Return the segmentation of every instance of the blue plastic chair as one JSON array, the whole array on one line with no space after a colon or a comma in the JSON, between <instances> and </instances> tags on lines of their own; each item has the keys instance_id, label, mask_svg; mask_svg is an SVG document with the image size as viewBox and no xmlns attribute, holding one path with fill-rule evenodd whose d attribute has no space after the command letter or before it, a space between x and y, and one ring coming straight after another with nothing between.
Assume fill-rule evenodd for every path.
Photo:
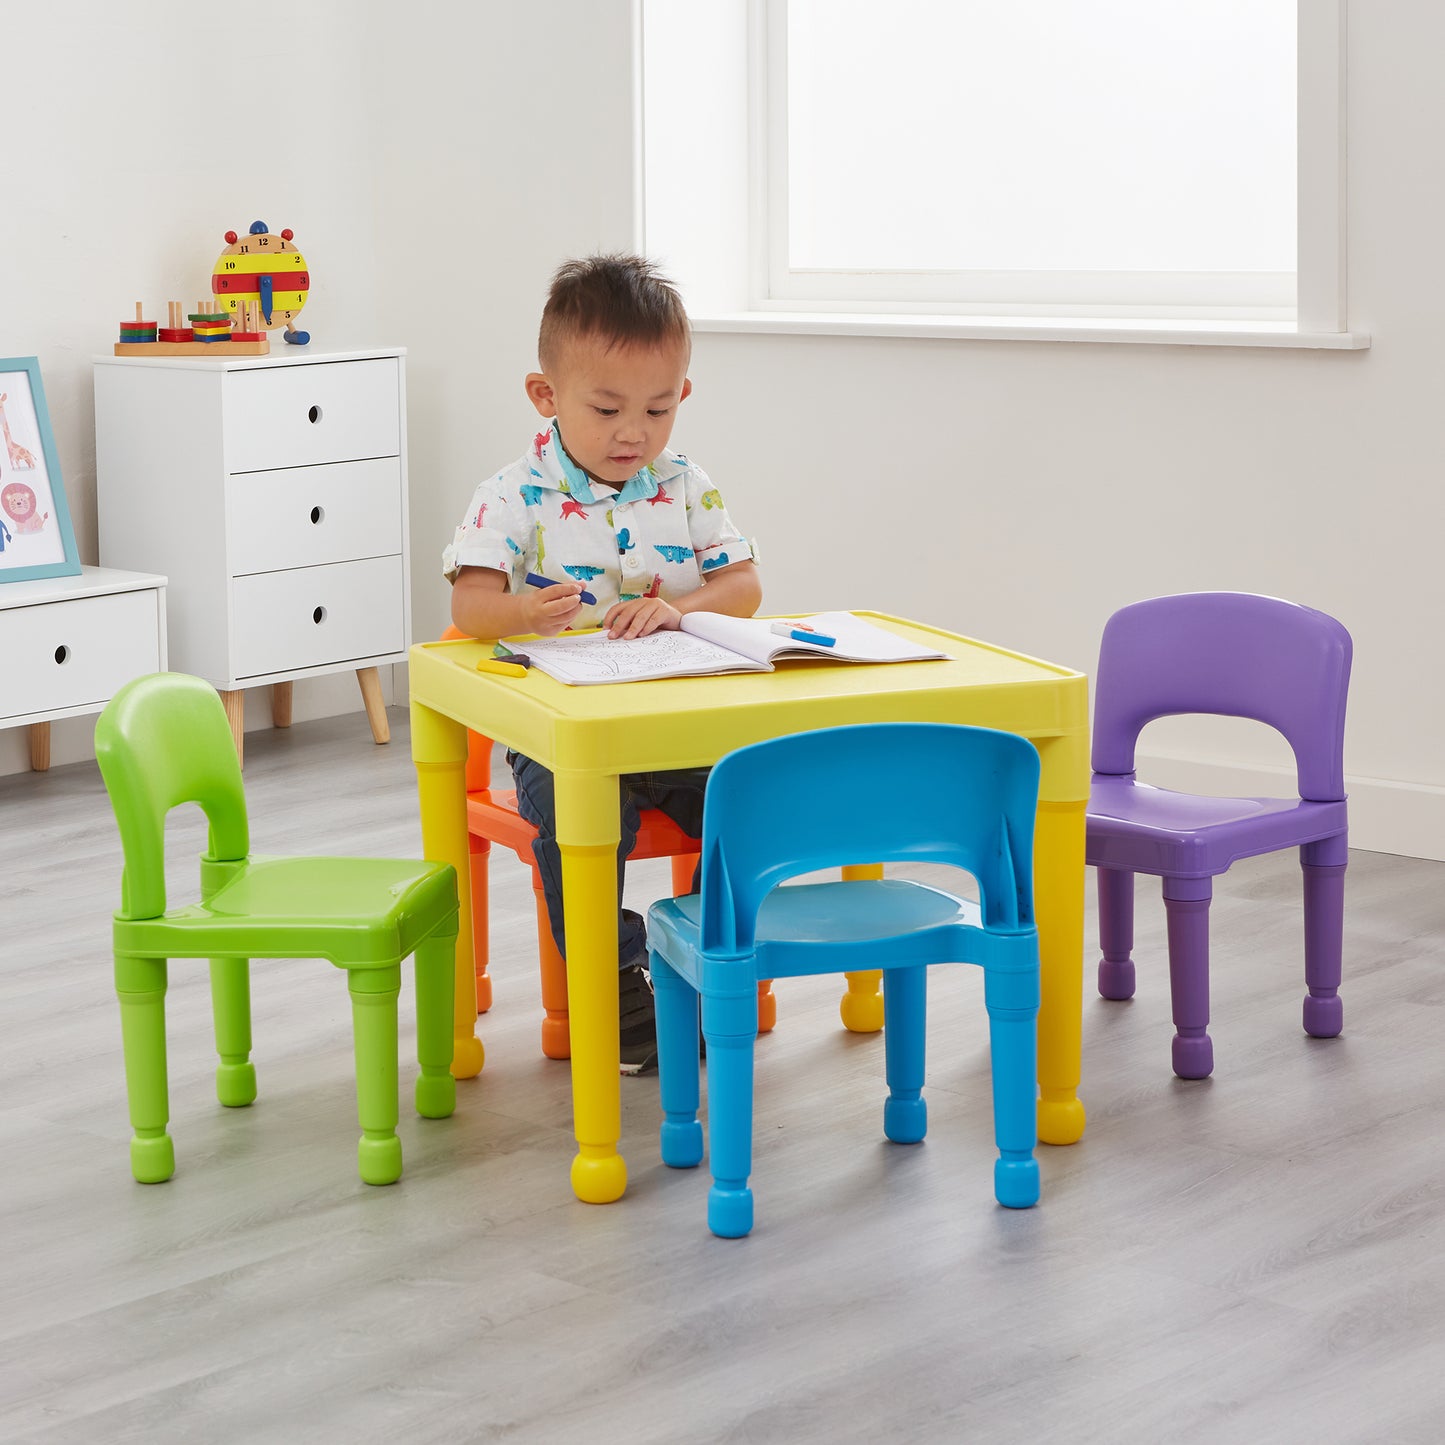
<instances>
[{"instance_id":1,"label":"blue plastic chair","mask_svg":"<svg viewBox=\"0 0 1445 1445\"><path fill-rule=\"evenodd\" d=\"M1134 996L1133 929L1134 873L1161 876L1168 924L1168 947L1174 1023L1173 1070L1181 1078L1206 1078L1214 1069L1209 1023L1209 914L1213 877L1225 873L1235 859L1298 847L1304 879L1306 983L1302 1022L1308 1035L1331 1038L1342 1032L1343 1008L1339 995L1348 819L1343 766L1344 725L1353 646L1347 629L1327 614L1281 599L1244 593L1214 592L1159 597L1127 606L1110 617L1103 634L1096 684L1091 795L1087 815L1086 860L1097 869L1101 946L1097 988L1106 999ZM1148 786L1135 778L1135 747L1140 730L1155 718L1193 712L1259 720L1287 738L1297 762L1297 796L1233 798L1192 795Z\"/></svg>"},{"instance_id":2,"label":"blue plastic chair","mask_svg":"<svg viewBox=\"0 0 1445 1445\"><path fill-rule=\"evenodd\" d=\"M707 1224L720 1237L741 1237L752 1229L751 1152L753 1061L759 979L884 969L886 1073L885 1136L898 1143L918 1142L925 1134L924 1070L926 965L968 961L983 966L992 1053L996 1199L1010 1208L1026 1208L1040 1197L1036 1144L1036 1021L1040 994L1038 949L1032 903L1032 846L1040 764L1033 744L1011 733L947 724L890 723L825 729L781 737L736 750L713 767L705 797L700 894L659 901L650 909L649 934L658 1021L662 1160L672 1168L695 1167L703 1157L698 1071L699 994L706 1051L712 1174ZM875 879L776 886L797 875L864 861L949 864L969 872L978 884L979 904L911 880ZM849 783L884 761L889 788L858 790Z\"/></svg>"}]
</instances>

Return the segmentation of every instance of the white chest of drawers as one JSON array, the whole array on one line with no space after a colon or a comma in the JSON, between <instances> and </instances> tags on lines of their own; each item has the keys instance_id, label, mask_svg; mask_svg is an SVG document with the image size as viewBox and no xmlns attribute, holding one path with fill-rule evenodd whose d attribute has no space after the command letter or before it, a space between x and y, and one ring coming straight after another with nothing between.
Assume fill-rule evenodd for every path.
<instances>
[{"instance_id":1,"label":"white chest of drawers","mask_svg":"<svg viewBox=\"0 0 1445 1445\"><path fill-rule=\"evenodd\" d=\"M219 361L185 358L98 358L95 365L98 518L102 562L163 571L169 580L171 667L207 678L222 693L241 750L244 688L272 685L275 722L290 722L290 684L296 679L355 669L377 742L389 738L375 667L404 660L410 637L404 352L394 349L311 354L286 348L276 355Z\"/></svg>"},{"instance_id":2,"label":"white chest of drawers","mask_svg":"<svg viewBox=\"0 0 1445 1445\"><path fill-rule=\"evenodd\" d=\"M0 586L0 728L29 725L31 766L40 771L49 767L49 722L100 711L119 687L134 677L167 669L165 577L86 566L78 576L16 582Z\"/></svg>"}]
</instances>

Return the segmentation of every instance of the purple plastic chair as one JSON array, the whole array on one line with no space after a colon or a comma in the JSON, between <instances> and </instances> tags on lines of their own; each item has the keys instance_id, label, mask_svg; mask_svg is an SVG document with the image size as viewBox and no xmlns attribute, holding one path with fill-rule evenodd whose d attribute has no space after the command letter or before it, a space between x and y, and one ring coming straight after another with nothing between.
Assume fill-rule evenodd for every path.
<instances>
[{"instance_id":1,"label":"purple plastic chair","mask_svg":"<svg viewBox=\"0 0 1445 1445\"><path fill-rule=\"evenodd\" d=\"M1353 643L1345 627L1328 615L1284 600L1243 593L1217 592L1166 596L1126 606L1110 618L1103 633L1097 677L1086 859L1097 869L1101 949L1097 986L1102 997L1121 1000L1133 997L1133 873L1163 877L1174 1023L1173 1070L1181 1078L1207 1078L1214 1066L1209 1034L1208 917L1213 880L1237 859L1299 846L1304 879L1305 1031L1314 1037L1335 1037L1342 1029L1341 979L1344 875L1347 859L1347 807L1343 779L1343 733ZM1138 783L1134 775L1136 738L1145 725L1158 717L1194 712L1255 719L1277 729L1292 746L1297 766L1299 798L1224 798L1178 793Z\"/></svg>"}]
</instances>

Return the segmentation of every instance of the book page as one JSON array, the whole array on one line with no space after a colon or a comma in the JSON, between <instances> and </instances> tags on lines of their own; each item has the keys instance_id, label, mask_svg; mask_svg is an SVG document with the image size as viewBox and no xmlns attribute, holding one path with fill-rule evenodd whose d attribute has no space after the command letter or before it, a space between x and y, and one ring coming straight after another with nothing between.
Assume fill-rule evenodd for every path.
<instances>
[{"instance_id":1,"label":"book page","mask_svg":"<svg viewBox=\"0 0 1445 1445\"><path fill-rule=\"evenodd\" d=\"M660 631L634 639L611 639L604 631L529 640L521 645L536 667L562 682L573 685L599 684L729 672L771 671L770 665L741 656L704 638L679 631Z\"/></svg>"},{"instance_id":2,"label":"book page","mask_svg":"<svg viewBox=\"0 0 1445 1445\"><path fill-rule=\"evenodd\" d=\"M894 633L846 612L830 612L790 619L742 618L705 612L685 614L682 624L686 630L760 662L778 658L820 657L842 661L885 662L942 658L946 654L921 648ZM834 646L816 644L778 635L772 631L773 620L805 623L820 633L835 638Z\"/></svg>"}]
</instances>

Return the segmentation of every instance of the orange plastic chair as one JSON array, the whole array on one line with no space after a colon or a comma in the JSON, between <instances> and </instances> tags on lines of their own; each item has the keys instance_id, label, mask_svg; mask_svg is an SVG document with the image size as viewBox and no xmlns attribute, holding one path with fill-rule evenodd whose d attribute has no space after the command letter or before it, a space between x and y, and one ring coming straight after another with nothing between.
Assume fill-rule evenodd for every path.
<instances>
[{"instance_id":1,"label":"orange plastic chair","mask_svg":"<svg viewBox=\"0 0 1445 1445\"><path fill-rule=\"evenodd\" d=\"M517 812L515 791L491 788L493 740L469 731L466 779L472 913L471 917L478 1014L487 1012L492 1004L492 982L489 973L489 863L492 843L504 844L531 870L536 913L542 1002L545 1013L541 1034L543 1054L552 1059L570 1058L566 965L555 946L540 875L532 850L537 830ZM631 859L671 858L673 894L680 897L690 890L700 845L658 809L643 809ZM759 1033L769 1032L776 1024L776 999L767 980L758 984ZM440 640L454 640L469 635L450 625Z\"/></svg>"}]
</instances>

